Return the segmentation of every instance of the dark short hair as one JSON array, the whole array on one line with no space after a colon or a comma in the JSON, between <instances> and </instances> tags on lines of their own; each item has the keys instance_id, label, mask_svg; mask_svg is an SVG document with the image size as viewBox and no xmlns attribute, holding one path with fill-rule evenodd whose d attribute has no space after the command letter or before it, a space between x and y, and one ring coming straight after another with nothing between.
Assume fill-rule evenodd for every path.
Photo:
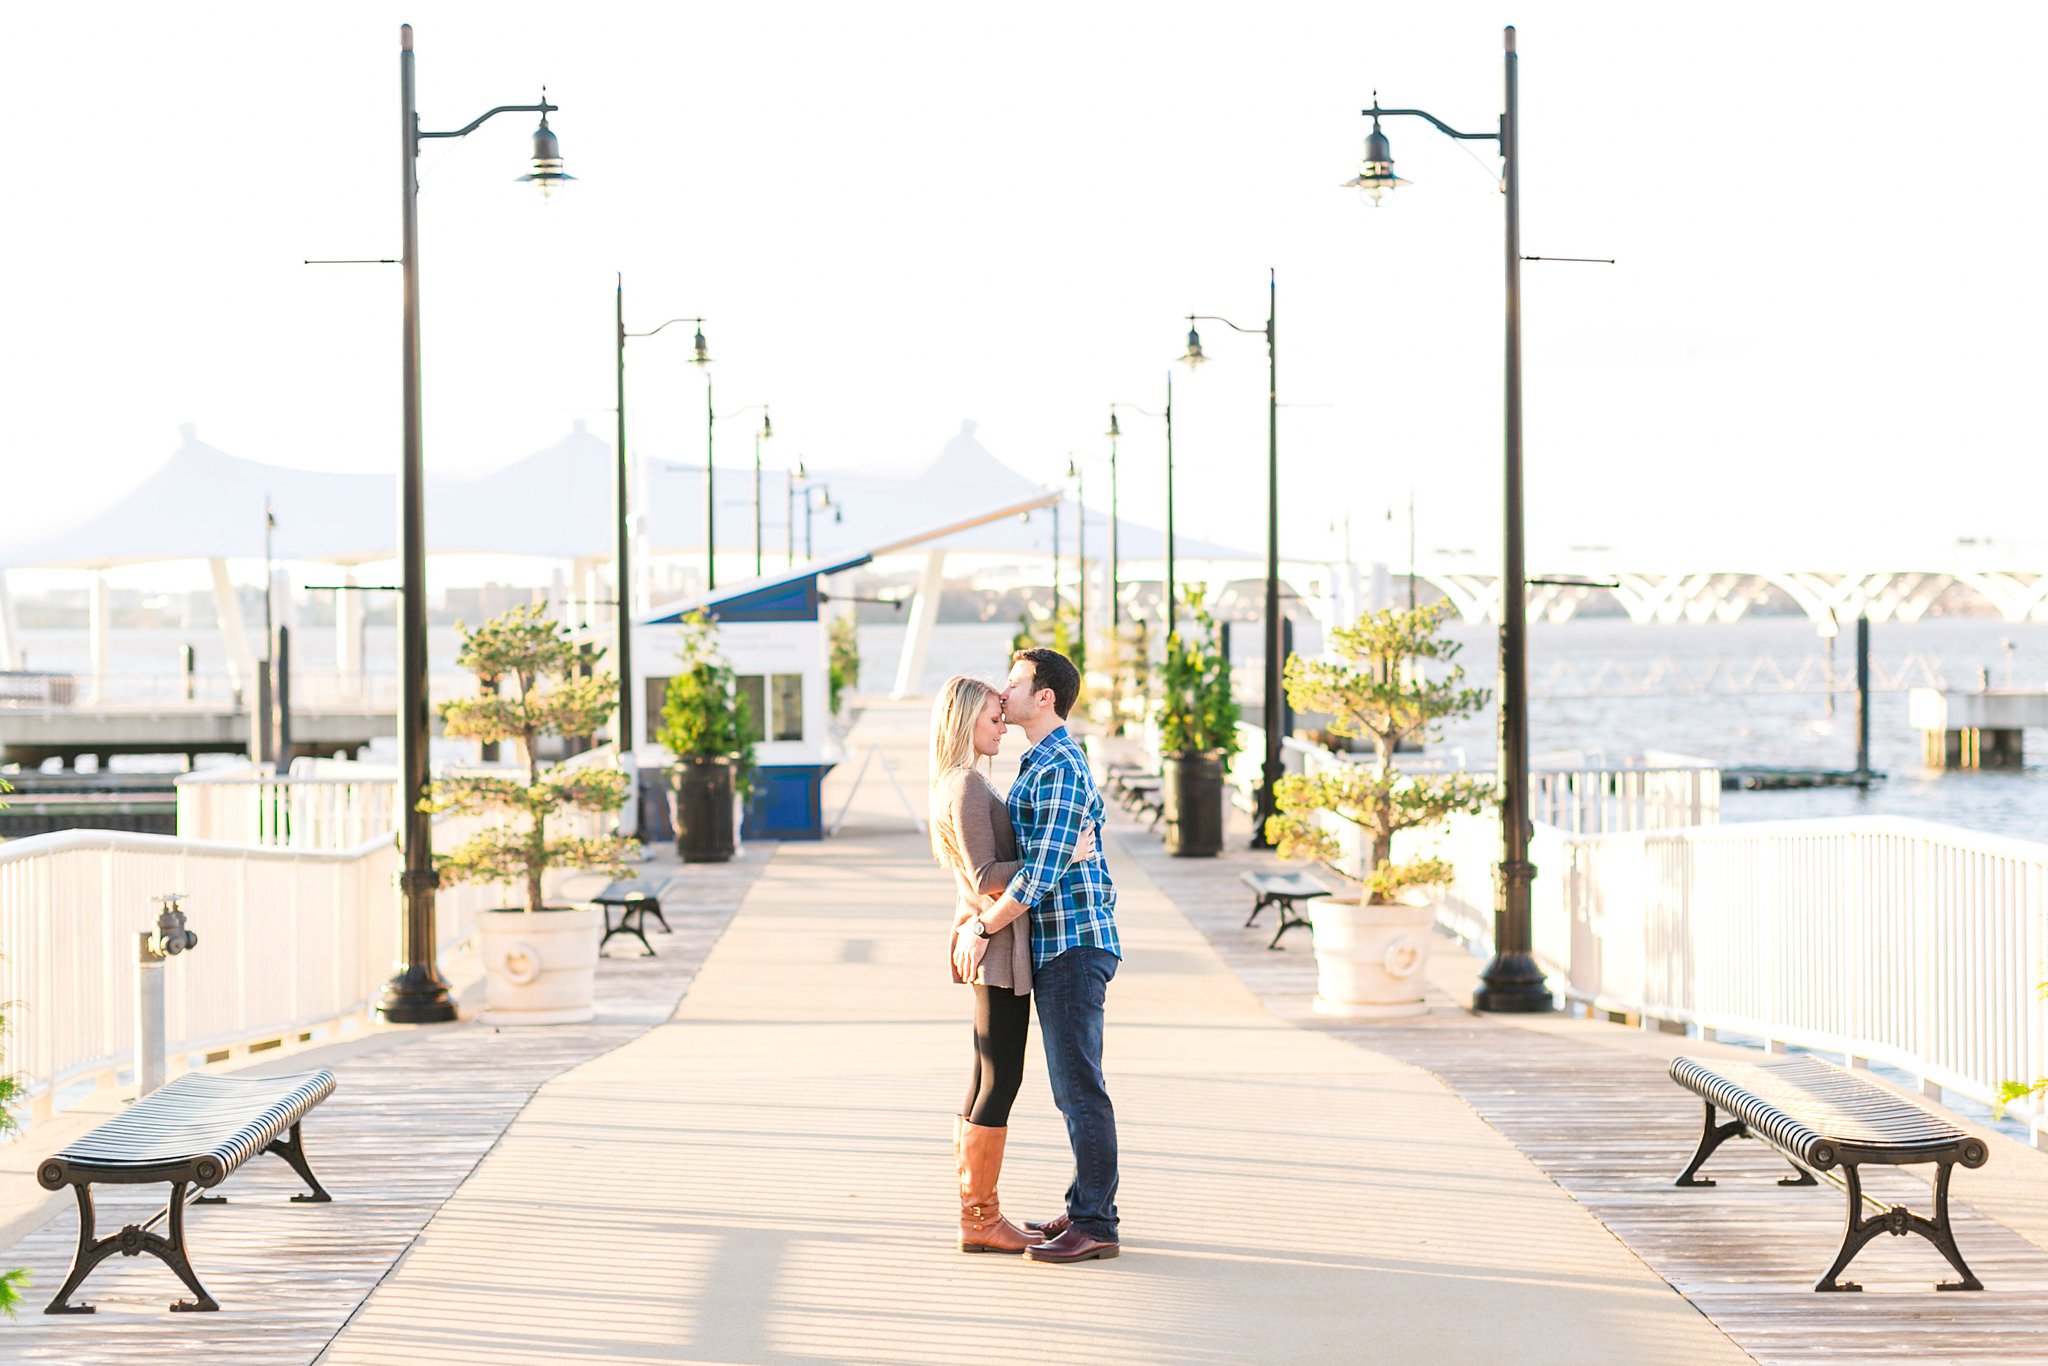
<instances>
[{"instance_id":1,"label":"dark short hair","mask_svg":"<svg viewBox=\"0 0 2048 1366\"><path fill-rule=\"evenodd\" d=\"M1054 709L1062 721L1068 717L1080 691L1081 677L1075 665L1063 654L1049 648L1038 647L1017 651L1013 656L1013 662L1024 661L1033 664L1036 689L1051 689L1054 695Z\"/></svg>"}]
</instances>

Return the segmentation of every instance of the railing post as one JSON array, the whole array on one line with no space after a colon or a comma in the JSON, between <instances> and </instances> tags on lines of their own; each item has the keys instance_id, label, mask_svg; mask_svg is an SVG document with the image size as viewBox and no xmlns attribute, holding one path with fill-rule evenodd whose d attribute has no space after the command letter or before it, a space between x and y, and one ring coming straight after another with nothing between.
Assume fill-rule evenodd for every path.
<instances>
[{"instance_id":1,"label":"railing post","mask_svg":"<svg viewBox=\"0 0 2048 1366\"><path fill-rule=\"evenodd\" d=\"M137 933L134 1022L137 1100L164 1085L166 1070L166 1025L164 960L153 951L149 930Z\"/></svg>"}]
</instances>

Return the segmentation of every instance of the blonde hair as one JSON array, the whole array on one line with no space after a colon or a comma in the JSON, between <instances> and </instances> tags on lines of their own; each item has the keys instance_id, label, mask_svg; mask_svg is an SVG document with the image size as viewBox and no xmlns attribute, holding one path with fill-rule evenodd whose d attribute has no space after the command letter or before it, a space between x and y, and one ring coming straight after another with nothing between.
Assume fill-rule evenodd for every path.
<instances>
[{"instance_id":1,"label":"blonde hair","mask_svg":"<svg viewBox=\"0 0 2048 1366\"><path fill-rule=\"evenodd\" d=\"M999 696L998 690L979 678L959 674L947 680L934 700L932 717L929 786L934 819L929 822L934 855L943 863L949 858L937 816L941 784L956 771L972 768L975 761L974 732L981 713L989 700Z\"/></svg>"}]
</instances>

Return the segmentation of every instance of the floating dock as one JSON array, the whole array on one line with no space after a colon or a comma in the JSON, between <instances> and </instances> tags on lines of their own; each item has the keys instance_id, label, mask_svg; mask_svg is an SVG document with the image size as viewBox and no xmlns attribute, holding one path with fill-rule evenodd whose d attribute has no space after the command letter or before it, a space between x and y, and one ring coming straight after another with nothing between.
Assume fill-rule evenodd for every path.
<instances>
[{"instance_id":1,"label":"floating dock","mask_svg":"<svg viewBox=\"0 0 2048 1366\"><path fill-rule=\"evenodd\" d=\"M1865 769L1844 770L1755 766L1721 768L1722 790L1787 790L1842 787L1867 789L1888 776L1880 771Z\"/></svg>"}]
</instances>

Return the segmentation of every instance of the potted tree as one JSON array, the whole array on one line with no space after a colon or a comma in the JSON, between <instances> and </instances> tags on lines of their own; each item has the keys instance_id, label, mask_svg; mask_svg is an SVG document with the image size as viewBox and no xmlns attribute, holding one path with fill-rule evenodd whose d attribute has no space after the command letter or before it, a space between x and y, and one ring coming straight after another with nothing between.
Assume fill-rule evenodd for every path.
<instances>
[{"instance_id":1,"label":"potted tree","mask_svg":"<svg viewBox=\"0 0 2048 1366\"><path fill-rule=\"evenodd\" d=\"M1454 661L1460 647L1440 635L1450 607L1442 602L1411 610L1391 609L1366 614L1355 626L1333 632L1328 658L1289 658L1284 675L1288 699L1298 709L1329 713L1334 734L1371 739L1373 762L1339 762L1321 771L1284 777L1274 787L1278 814L1268 820L1267 835L1284 858L1319 860L1361 886L1362 894L1319 899L1312 908L1320 1013L1362 1018L1423 1013L1423 970L1435 913L1426 893L1451 879L1452 867L1435 857L1393 861L1393 838L1398 831L1435 825L1454 814L1482 812L1496 800L1491 779L1460 773L1403 774L1394 766L1395 749L1405 738L1430 739L1436 722L1473 714L1488 702L1487 691L1463 687L1464 671ZM1324 817L1357 826L1361 848L1357 875L1338 865L1345 852ZM1428 663L1442 671L1430 677Z\"/></svg>"},{"instance_id":2,"label":"potted tree","mask_svg":"<svg viewBox=\"0 0 2048 1366\"><path fill-rule=\"evenodd\" d=\"M517 740L526 768L524 779L499 773L458 776L433 783L421 809L435 813L500 811L525 817L479 830L450 852L435 856L436 871L446 882L500 883L522 887L523 907L485 912L478 918L487 983L485 1021L494 1024L581 1023L594 1015L594 975L602 913L594 907L555 907L544 903L544 875L553 867L624 874L624 861L637 847L628 839L548 833L548 819L568 808L614 811L624 802L628 778L616 767L541 768L535 752L543 735L590 735L616 705L617 685L612 675L576 676L581 656L562 625L547 618L544 603L508 610L472 632L461 626L460 665L478 676L508 680L517 691L454 700L439 704L447 735L492 744Z\"/></svg>"},{"instance_id":3,"label":"potted tree","mask_svg":"<svg viewBox=\"0 0 2048 1366\"><path fill-rule=\"evenodd\" d=\"M736 676L718 648L715 623L703 611L689 613L681 627L680 668L667 685L657 740L676 757L669 799L679 854L686 863L730 861L736 849L735 796L745 797L751 786L755 729L750 707L738 688Z\"/></svg>"},{"instance_id":4,"label":"potted tree","mask_svg":"<svg viewBox=\"0 0 2048 1366\"><path fill-rule=\"evenodd\" d=\"M1225 810L1225 774L1240 745L1238 730L1239 708L1233 696L1229 661L1222 648L1219 626L1203 606L1203 592L1191 587L1184 596L1195 621L1192 636L1177 630L1168 638L1159 719L1166 850L1177 857L1214 857L1223 851Z\"/></svg>"}]
</instances>

